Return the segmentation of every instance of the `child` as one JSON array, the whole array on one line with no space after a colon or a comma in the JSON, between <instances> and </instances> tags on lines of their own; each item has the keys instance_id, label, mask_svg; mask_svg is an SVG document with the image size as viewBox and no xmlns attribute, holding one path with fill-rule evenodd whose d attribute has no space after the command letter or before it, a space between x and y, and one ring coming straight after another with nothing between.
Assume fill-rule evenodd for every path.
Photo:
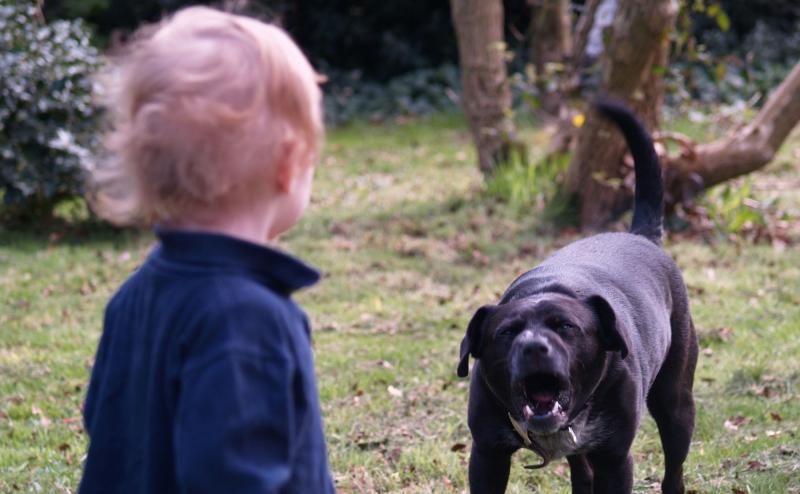
<instances>
[{"instance_id":1,"label":"child","mask_svg":"<svg viewBox=\"0 0 800 494\"><path fill-rule=\"evenodd\" d=\"M109 304L83 413L90 443L79 493L328 493L334 491L327 461L306 314L289 298L294 291L314 284L320 275L295 258L261 244L287 230L298 220L308 203L315 159L323 131L320 93L312 67L289 37L276 26L195 6L140 34L108 75L105 97L113 126L106 143L112 160L95 172L95 206L99 213L118 223L144 222L155 226L160 243L140 269L116 293Z\"/></svg>"}]
</instances>

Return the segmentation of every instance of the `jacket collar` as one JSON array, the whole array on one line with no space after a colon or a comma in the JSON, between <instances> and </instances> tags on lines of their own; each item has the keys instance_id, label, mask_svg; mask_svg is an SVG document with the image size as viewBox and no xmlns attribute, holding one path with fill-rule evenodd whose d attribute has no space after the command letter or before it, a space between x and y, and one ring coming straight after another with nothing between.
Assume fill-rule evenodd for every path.
<instances>
[{"instance_id":1,"label":"jacket collar","mask_svg":"<svg viewBox=\"0 0 800 494\"><path fill-rule=\"evenodd\" d=\"M279 291L288 295L297 290L311 286L320 280L320 275L317 270L298 259L280 250L222 234L180 230L171 230L156 228L156 234L160 241L160 254L167 260L203 266L243 270L256 274L260 278L266 278L267 284Z\"/></svg>"}]
</instances>

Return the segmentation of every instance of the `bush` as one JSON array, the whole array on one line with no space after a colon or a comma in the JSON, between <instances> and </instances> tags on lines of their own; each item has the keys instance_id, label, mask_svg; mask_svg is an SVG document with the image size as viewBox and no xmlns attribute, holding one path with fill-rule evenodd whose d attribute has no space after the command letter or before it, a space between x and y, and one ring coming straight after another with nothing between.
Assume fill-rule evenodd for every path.
<instances>
[{"instance_id":1,"label":"bush","mask_svg":"<svg viewBox=\"0 0 800 494\"><path fill-rule=\"evenodd\" d=\"M460 85L458 69L451 65L447 65L434 69L420 69L392 79L384 84L362 80L362 73L355 71L346 73L333 70L326 73L330 80L325 86L325 114L327 122L332 125L344 124L359 118L367 117L374 121L378 121L397 116L417 116L456 109Z\"/></svg>"},{"instance_id":2,"label":"bush","mask_svg":"<svg viewBox=\"0 0 800 494\"><path fill-rule=\"evenodd\" d=\"M509 162L498 168L487 184L486 191L488 195L508 204L513 211L528 216L533 212L542 215L546 221L556 224L569 223L574 212L570 210L570 204L563 196L561 190L570 159L570 154L561 154L530 163L523 149L513 154Z\"/></svg>"},{"instance_id":3,"label":"bush","mask_svg":"<svg viewBox=\"0 0 800 494\"><path fill-rule=\"evenodd\" d=\"M703 3L696 0L683 0L676 31L673 37L673 60L667 72L668 101L674 105L691 99L706 103L718 103L737 104L741 102L764 100L766 95L784 79L800 55L800 6L784 0L772 1L754 0L746 5L742 2Z\"/></svg>"},{"instance_id":4,"label":"bush","mask_svg":"<svg viewBox=\"0 0 800 494\"><path fill-rule=\"evenodd\" d=\"M91 74L99 67L100 57L97 50L91 46L89 33L81 21L58 21L44 25L36 8L28 5L10 4L8 0L0 0L0 102L0 192L4 205L3 216L17 218L48 215L59 200L82 194L83 172L95 134L97 111L91 100Z\"/></svg>"}]
</instances>

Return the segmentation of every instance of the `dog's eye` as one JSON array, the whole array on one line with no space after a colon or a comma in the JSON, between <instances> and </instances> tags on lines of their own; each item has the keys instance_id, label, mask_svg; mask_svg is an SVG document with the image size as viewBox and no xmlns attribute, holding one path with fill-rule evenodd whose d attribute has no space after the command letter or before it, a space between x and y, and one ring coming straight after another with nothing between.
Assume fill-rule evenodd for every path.
<instances>
[{"instance_id":1,"label":"dog's eye","mask_svg":"<svg viewBox=\"0 0 800 494\"><path fill-rule=\"evenodd\" d=\"M496 337L503 337L510 336L512 333L512 328L510 327L504 327L499 329L498 329L495 334Z\"/></svg>"},{"instance_id":2,"label":"dog's eye","mask_svg":"<svg viewBox=\"0 0 800 494\"><path fill-rule=\"evenodd\" d=\"M572 332L576 330L577 326L567 321L555 321L552 325L557 331L564 332Z\"/></svg>"}]
</instances>

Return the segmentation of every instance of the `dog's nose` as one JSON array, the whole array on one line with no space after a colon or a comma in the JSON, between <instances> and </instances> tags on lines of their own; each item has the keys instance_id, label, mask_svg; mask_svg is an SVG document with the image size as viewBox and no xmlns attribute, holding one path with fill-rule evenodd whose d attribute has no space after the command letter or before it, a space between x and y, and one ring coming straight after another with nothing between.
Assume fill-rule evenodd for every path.
<instances>
[{"instance_id":1,"label":"dog's nose","mask_svg":"<svg viewBox=\"0 0 800 494\"><path fill-rule=\"evenodd\" d=\"M551 352L551 347L548 341L544 338L540 336L536 336L527 342L523 349L523 354L527 357L541 357L546 356Z\"/></svg>"}]
</instances>

